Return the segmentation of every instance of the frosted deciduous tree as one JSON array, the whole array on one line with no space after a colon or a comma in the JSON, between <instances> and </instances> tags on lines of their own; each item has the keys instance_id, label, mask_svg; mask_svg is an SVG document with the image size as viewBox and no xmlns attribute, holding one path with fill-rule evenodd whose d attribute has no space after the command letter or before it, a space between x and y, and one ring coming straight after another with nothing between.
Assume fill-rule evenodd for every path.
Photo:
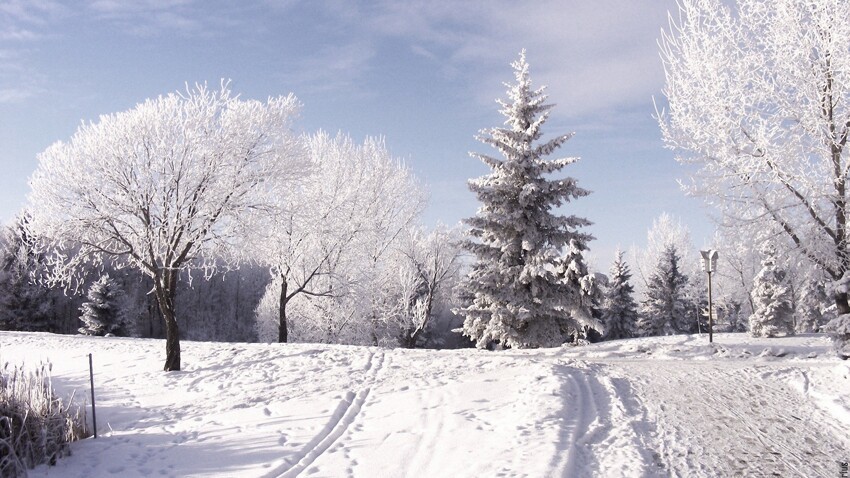
<instances>
[{"instance_id":1,"label":"frosted deciduous tree","mask_svg":"<svg viewBox=\"0 0 850 478\"><path fill-rule=\"evenodd\" d=\"M371 345L398 346L411 348L434 344L441 341L435 326L438 320L445 320L453 303L455 286L458 282L461 268L461 251L459 230L438 226L428 235L419 225L407 229L391 244L391 248L377 258L369 269L369 276L357 285L362 303L357 306L362 310L357 328L367 330L372 334Z\"/></svg>"},{"instance_id":2,"label":"frosted deciduous tree","mask_svg":"<svg viewBox=\"0 0 850 478\"><path fill-rule=\"evenodd\" d=\"M369 287L364 284L373 280L373 270L397 241L399 236L419 214L424 204L424 196L413 175L405 165L391 156L383 140L369 137L360 145L342 133L333 138L323 131L304 139L310 158L311 172L300 183L277 198L281 205L274 216L261 218L262 227L252 228L259 231L251 241L255 256L271 268L278 294L278 313L275 318L263 312L257 326L263 338L268 340L269 320L275 321L278 333L275 341L284 342L289 340L289 313L292 302L303 297L313 297L318 304L321 297L330 298L357 293L363 294L360 303L368 301ZM310 320L302 314L299 320ZM322 321L331 319L325 314Z\"/></svg>"},{"instance_id":3,"label":"frosted deciduous tree","mask_svg":"<svg viewBox=\"0 0 850 478\"><path fill-rule=\"evenodd\" d=\"M107 275L103 275L91 285L87 294L87 301L83 303L80 309L82 313L80 319L84 325L78 329L80 333L85 335L104 336L108 334L120 336L125 336L129 334L131 325L127 319L123 299L123 292L118 283Z\"/></svg>"},{"instance_id":4,"label":"frosted deciduous tree","mask_svg":"<svg viewBox=\"0 0 850 478\"><path fill-rule=\"evenodd\" d=\"M396 251L397 263L394 295L395 313L389 315L390 319L396 322L400 333L400 345L412 349L422 342L423 334L427 331L440 307L450 302L454 286L458 281L461 268L461 257L460 238L457 230L439 226L427 236L423 231L415 229L406 233Z\"/></svg>"},{"instance_id":5,"label":"frosted deciduous tree","mask_svg":"<svg viewBox=\"0 0 850 478\"><path fill-rule=\"evenodd\" d=\"M642 336L649 336L668 335L685 332L690 332L691 328L696 327L696 317L692 317L691 312L694 308L687 295L688 277L680 270L680 257L675 245L669 244L662 255L654 273L650 277L647 287L646 297L641 306L638 328Z\"/></svg>"},{"instance_id":6,"label":"frosted deciduous tree","mask_svg":"<svg viewBox=\"0 0 850 478\"><path fill-rule=\"evenodd\" d=\"M748 231L721 229L715 236L712 248L720 251L719 262L713 277L715 297L719 298L718 302L726 302L731 310L736 310L742 314L745 319L753 313L754 307L752 296L753 281L761 266L757 245L760 241L757 233L753 234Z\"/></svg>"},{"instance_id":7,"label":"frosted deciduous tree","mask_svg":"<svg viewBox=\"0 0 850 478\"><path fill-rule=\"evenodd\" d=\"M755 311L749 318L749 332L756 337L774 337L780 335L794 335L794 309L792 305L792 293L789 286L786 272L777 261L777 249L772 243L767 243L762 250L763 257L761 270L755 278L753 292Z\"/></svg>"},{"instance_id":8,"label":"frosted deciduous tree","mask_svg":"<svg viewBox=\"0 0 850 478\"><path fill-rule=\"evenodd\" d=\"M850 132L850 3L845 0L738 0L735 13L720 0L682 0L679 15L660 41L666 76L665 94L670 108L659 115L662 133L667 145L679 153L678 160L701 167L688 191L705 197L720 208L725 226L737 228L758 228L786 238L791 247L780 252L796 251L818 266L833 281L841 280L850 269L848 249L848 136ZM844 287L835 287L833 297L839 314L850 314L850 306Z\"/></svg>"},{"instance_id":9,"label":"frosted deciduous tree","mask_svg":"<svg viewBox=\"0 0 850 478\"><path fill-rule=\"evenodd\" d=\"M742 304L736 300L727 298L720 301L715 308L717 312L717 318L715 324L715 331L740 332L746 332L748 329L748 318L751 313L744 313ZM724 325L725 323L725 331L723 329Z\"/></svg>"},{"instance_id":10,"label":"frosted deciduous tree","mask_svg":"<svg viewBox=\"0 0 850 478\"><path fill-rule=\"evenodd\" d=\"M86 263L108 263L118 269L130 266L153 278L156 299L164 322L166 334L165 371L181 369L178 317L173 303L181 270L200 267L209 272L220 266L235 263L243 251L241 242L247 234L245 217L274 207L273 197L288 184L287 180L300 175L303 158L299 140L289 129L299 105L293 95L271 98L265 102L237 99L225 82L218 92L199 85L183 94L171 94L148 100L127 111L101 116L98 122L81 125L69 142L56 143L38 156L39 165L31 179L32 218L27 225L37 250L44 252L53 282L79 283L80 270ZM79 251L73 255L62 254L62 246L71 242L79 244Z\"/></svg>"},{"instance_id":11,"label":"frosted deciduous tree","mask_svg":"<svg viewBox=\"0 0 850 478\"><path fill-rule=\"evenodd\" d=\"M638 318L637 305L633 297L634 288L630 282L632 276L629 266L625 261L623 252L618 250L615 255L615 259L611 266L608 284L604 291L603 312L603 321L606 339L610 340L634 337L638 336L637 323Z\"/></svg>"},{"instance_id":12,"label":"frosted deciduous tree","mask_svg":"<svg viewBox=\"0 0 850 478\"><path fill-rule=\"evenodd\" d=\"M577 229L591 223L582 217L556 215L551 210L570 200L587 195L588 191L578 187L574 178L551 179L547 176L575 162L578 158L546 159L572 135L567 133L541 143L542 128L553 105L545 103L544 88L533 90L524 50L513 64L516 83L508 86L508 101L499 101L501 112L506 118L505 127L484 130L478 139L496 149L502 158L479 154L472 154L490 168L490 174L469 181L469 186L481 203L477 215L467 220L470 239L464 245L476 257L471 271L462 283L466 304L454 311L465 317L463 333L475 341L478 347L485 347L494 342L506 347L530 347L558 345L568 340L574 331L582 329L590 319L589 311L582 309L575 301L583 292L576 290L577 284L564 282L564 275L555 270L561 258L560 252L573 241L578 251L584 251L591 236ZM568 269L573 264L565 264L562 268Z\"/></svg>"}]
</instances>

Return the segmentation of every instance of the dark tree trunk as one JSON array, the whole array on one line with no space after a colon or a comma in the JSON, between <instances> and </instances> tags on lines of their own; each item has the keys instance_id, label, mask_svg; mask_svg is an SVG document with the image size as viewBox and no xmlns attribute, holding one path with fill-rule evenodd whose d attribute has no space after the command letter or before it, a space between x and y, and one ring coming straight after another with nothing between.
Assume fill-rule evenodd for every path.
<instances>
[{"instance_id":1,"label":"dark tree trunk","mask_svg":"<svg viewBox=\"0 0 850 478\"><path fill-rule=\"evenodd\" d=\"M235 273L236 289L234 303L234 309L233 324L236 327L241 336L241 327L242 325L240 320L240 287L241 281L238 269ZM227 331L225 331L221 336L226 336ZM233 336L232 331L229 337Z\"/></svg>"},{"instance_id":2,"label":"dark tree trunk","mask_svg":"<svg viewBox=\"0 0 850 478\"><path fill-rule=\"evenodd\" d=\"M181 370L181 359L178 324L174 316L173 310L167 312L163 309L163 315L165 318L166 340L166 361L164 367L164 371L177 371Z\"/></svg>"},{"instance_id":3,"label":"dark tree trunk","mask_svg":"<svg viewBox=\"0 0 850 478\"><path fill-rule=\"evenodd\" d=\"M843 152L848 136L848 126L836 119L834 91L834 75L831 61L831 57L828 53L825 58L826 62L825 71L826 80L822 92L822 109L829 128L830 138L830 148L833 170L833 182L835 189L834 209L835 213L835 232L834 239L835 245L841 265L839 269L841 277L833 277L837 280L841 280L848 269L847 245L847 215L846 184L845 167L842 160ZM835 301L838 314L841 315L850 313L850 306L847 293L835 293Z\"/></svg>"},{"instance_id":4,"label":"dark tree trunk","mask_svg":"<svg viewBox=\"0 0 850 478\"><path fill-rule=\"evenodd\" d=\"M405 348L412 349L416 348L416 344L418 337L421 333L421 329L417 328L414 330L408 329L407 335L405 338L405 342L403 345Z\"/></svg>"},{"instance_id":5,"label":"dark tree trunk","mask_svg":"<svg viewBox=\"0 0 850 478\"><path fill-rule=\"evenodd\" d=\"M288 290L286 278L282 275L281 280L282 282L279 303L279 343L286 343L288 340L287 320L286 313L286 308L288 300L287 295Z\"/></svg>"},{"instance_id":6,"label":"dark tree trunk","mask_svg":"<svg viewBox=\"0 0 850 478\"><path fill-rule=\"evenodd\" d=\"M848 293L835 293L835 301L838 315L842 315L850 313L850 304L848 304Z\"/></svg>"},{"instance_id":7,"label":"dark tree trunk","mask_svg":"<svg viewBox=\"0 0 850 478\"><path fill-rule=\"evenodd\" d=\"M156 291L157 301L164 321L166 338L166 359L164 367L164 371L177 371L181 370L181 362L178 324L176 319L174 299L176 291L177 270L168 270L162 271L160 277L156 279Z\"/></svg>"}]
</instances>

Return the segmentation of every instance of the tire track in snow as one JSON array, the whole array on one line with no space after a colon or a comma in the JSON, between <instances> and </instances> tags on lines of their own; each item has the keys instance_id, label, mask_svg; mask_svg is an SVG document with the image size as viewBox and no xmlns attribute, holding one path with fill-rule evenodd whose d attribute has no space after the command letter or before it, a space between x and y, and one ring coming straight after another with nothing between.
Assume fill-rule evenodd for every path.
<instances>
[{"instance_id":1,"label":"tire track in snow","mask_svg":"<svg viewBox=\"0 0 850 478\"><path fill-rule=\"evenodd\" d=\"M367 374L366 387L356 392L350 390L346 392L345 396L336 408L329 421L318 435L305 445L304 449L299 453L300 457L294 465L287 464L265 475L266 477L293 478L305 470L337 441L346 431L359 414L383 365L385 358L385 352L381 350L375 352L371 352L363 372Z\"/></svg>"}]
</instances>

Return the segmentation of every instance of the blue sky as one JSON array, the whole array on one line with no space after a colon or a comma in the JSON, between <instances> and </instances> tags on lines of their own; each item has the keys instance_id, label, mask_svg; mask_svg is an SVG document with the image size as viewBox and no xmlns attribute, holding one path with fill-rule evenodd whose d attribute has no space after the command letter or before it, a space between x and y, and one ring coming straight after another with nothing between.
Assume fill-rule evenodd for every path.
<instances>
[{"instance_id":1,"label":"blue sky","mask_svg":"<svg viewBox=\"0 0 850 478\"><path fill-rule=\"evenodd\" d=\"M96 120L99 115L128 109L144 99L184 88L184 83L207 82L215 86L225 77L242 97L262 99L293 91L304 105L298 125L305 131L346 131L359 140L368 135L384 135L393 154L405 160L431 192L425 224L454 223L473 214L478 206L465 181L488 172L484 165L468 156L467 151L492 152L472 138L481 129L502 125L494 99L505 96L503 82L513 80L509 63L526 47L534 84L549 86L550 101L557 104L543 133L577 132L559 153L583 158L563 171L594 193L566 206L563 212L583 215L595 223L589 230L598 238L589 245L601 268L607 270L614 249L643 243L652 220L665 210L681 218L690 228L698 248L713 229L699 199L685 197L675 182L688 174L663 147L654 115L653 96L663 105L663 72L655 43L676 0L430 1L318 1L92 0L3 0L0 11L0 220L10 221L26 202L27 180L36 167L36 155L57 140L68 140L82 120Z\"/></svg>"}]
</instances>

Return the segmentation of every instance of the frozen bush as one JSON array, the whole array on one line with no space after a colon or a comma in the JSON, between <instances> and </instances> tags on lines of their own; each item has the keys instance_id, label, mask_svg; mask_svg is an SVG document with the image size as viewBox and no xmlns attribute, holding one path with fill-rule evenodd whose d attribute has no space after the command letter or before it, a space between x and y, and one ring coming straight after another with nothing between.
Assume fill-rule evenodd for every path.
<instances>
[{"instance_id":1,"label":"frozen bush","mask_svg":"<svg viewBox=\"0 0 850 478\"><path fill-rule=\"evenodd\" d=\"M90 436L86 424L85 412L83 408L67 404L57 397L51 385L50 364L43 364L33 372L25 371L22 365L10 368L7 362L0 372L0 476L5 477L26 476L27 470L41 464L54 465L58 459L70 454L69 443Z\"/></svg>"}]
</instances>

